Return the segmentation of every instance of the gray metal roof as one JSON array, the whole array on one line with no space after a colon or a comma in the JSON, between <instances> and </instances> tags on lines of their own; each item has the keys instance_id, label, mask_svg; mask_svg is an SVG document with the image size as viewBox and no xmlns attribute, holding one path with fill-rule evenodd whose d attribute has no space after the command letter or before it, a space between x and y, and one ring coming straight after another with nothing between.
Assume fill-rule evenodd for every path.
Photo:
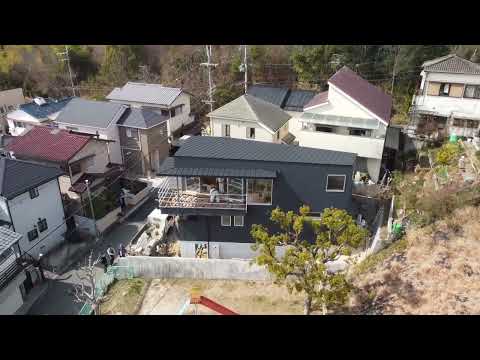
<instances>
[{"instance_id":1,"label":"gray metal roof","mask_svg":"<svg viewBox=\"0 0 480 360\"><path fill-rule=\"evenodd\" d=\"M461 74L467 74L480 75L480 65L467 60L460 57L455 54L452 54L442 57L426 62L422 65L425 71L434 72L456 73Z\"/></svg>"},{"instance_id":2,"label":"gray metal roof","mask_svg":"<svg viewBox=\"0 0 480 360\"><path fill-rule=\"evenodd\" d=\"M115 88L105 99L119 101L138 102L168 106L172 104L177 97L182 93L182 88L177 88L165 87L159 84L152 84L131 82L127 82L122 88Z\"/></svg>"},{"instance_id":3,"label":"gray metal roof","mask_svg":"<svg viewBox=\"0 0 480 360\"><path fill-rule=\"evenodd\" d=\"M14 159L10 159L2 157L0 159L0 195L8 199L11 199L31 189L41 185L64 174L59 168L50 166L41 165L36 163Z\"/></svg>"},{"instance_id":4,"label":"gray metal roof","mask_svg":"<svg viewBox=\"0 0 480 360\"><path fill-rule=\"evenodd\" d=\"M22 238L22 234L17 233L2 226L0 226L0 255L2 254L21 239Z\"/></svg>"},{"instance_id":5,"label":"gray metal roof","mask_svg":"<svg viewBox=\"0 0 480 360\"><path fill-rule=\"evenodd\" d=\"M141 108L130 108L125 111L121 118L117 123L117 125L121 126L139 128L144 129L148 129L160 124L168 119L168 116L163 115L162 114L154 111Z\"/></svg>"},{"instance_id":6,"label":"gray metal roof","mask_svg":"<svg viewBox=\"0 0 480 360\"><path fill-rule=\"evenodd\" d=\"M55 120L57 123L61 123L102 128L107 128L112 121L117 121L127 108L125 105L110 102L89 100L81 98L74 98L68 103L60 114Z\"/></svg>"},{"instance_id":7,"label":"gray metal roof","mask_svg":"<svg viewBox=\"0 0 480 360\"><path fill-rule=\"evenodd\" d=\"M265 85L256 84L248 86L247 90L247 94L255 97L270 103L278 106L282 108L284 106L286 98L288 94L289 90L288 88L280 87L276 87Z\"/></svg>"},{"instance_id":8,"label":"gray metal roof","mask_svg":"<svg viewBox=\"0 0 480 360\"><path fill-rule=\"evenodd\" d=\"M175 163L175 158L167 157L161 165L157 175L162 176L204 176L227 177L254 178L276 178L276 173L275 171L260 169L246 169L224 168L195 168L177 167Z\"/></svg>"},{"instance_id":9,"label":"gray metal roof","mask_svg":"<svg viewBox=\"0 0 480 360\"><path fill-rule=\"evenodd\" d=\"M287 98L283 109L287 111L291 111L302 112L305 105L316 95L316 91L304 90L291 90Z\"/></svg>"},{"instance_id":10,"label":"gray metal roof","mask_svg":"<svg viewBox=\"0 0 480 360\"><path fill-rule=\"evenodd\" d=\"M262 124L273 132L277 131L292 117L279 107L250 95L246 94L245 94L206 115L210 117L218 117L244 121L256 122Z\"/></svg>"},{"instance_id":11,"label":"gray metal roof","mask_svg":"<svg viewBox=\"0 0 480 360\"><path fill-rule=\"evenodd\" d=\"M261 141L247 140L221 137L199 136L193 136L185 141L178 151L175 153L175 157L185 157L215 159L281 162L315 164L351 165L355 162L356 154L344 152L334 151L289 145L270 143Z\"/></svg>"}]
</instances>

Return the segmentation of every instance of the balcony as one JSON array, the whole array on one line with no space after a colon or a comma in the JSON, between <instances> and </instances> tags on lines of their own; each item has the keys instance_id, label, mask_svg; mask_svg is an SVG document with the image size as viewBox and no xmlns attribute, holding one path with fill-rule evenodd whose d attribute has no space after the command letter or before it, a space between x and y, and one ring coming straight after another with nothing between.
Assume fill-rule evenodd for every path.
<instances>
[{"instance_id":1,"label":"balcony","mask_svg":"<svg viewBox=\"0 0 480 360\"><path fill-rule=\"evenodd\" d=\"M177 208L188 209L214 209L237 210L246 212L247 206L246 196L242 194L219 194L213 195L187 190L167 189L160 194L158 199L160 208L171 209Z\"/></svg>"},{"instance_id":2,"label":"balcony","mask_svg":"<svg viewBox=\"0 0 480 360\"><path fill-rule=\"evenodd\" d=\"M420 112L430 113L433 115L448 117L454 113L460 113L471 116L473 118L480 118L480 99L475 99L458 97L440 96L418 95L413 97L412 104L415 105L415 111Z\"/></svg>"},{"instance_id":3,"label":"balcony","mask_svg":"<svg viewBox=\"0 0 480 360\"><path fill-rule=\"evenodd\" d=\"M17 276L24 268L22 264L22 258L17 258L16 254L12 251L10 255L6 256L2 253L2 259L0 263L0 290L7 286L9 282Z\"/></svg>"}]
</instances>

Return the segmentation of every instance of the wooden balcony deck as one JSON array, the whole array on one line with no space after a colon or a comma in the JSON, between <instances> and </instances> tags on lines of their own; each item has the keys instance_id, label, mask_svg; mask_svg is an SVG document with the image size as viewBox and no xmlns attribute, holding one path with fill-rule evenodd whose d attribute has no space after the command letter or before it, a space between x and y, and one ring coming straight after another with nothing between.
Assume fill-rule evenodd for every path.
<instances>
[{"instance_id":1,"label":"wooden balcony deck","mask_svg":"<svg viewBox=\"0 0 480 360\"><path fill-rule=\"evenodd\" d=\"M223 194L218 195L212 203L211 200L210 195L187 191L168 190L159 196L159 208L181 208L214 209L246 210L246 199L245 195Z\"/></svg>"}]
</instances>

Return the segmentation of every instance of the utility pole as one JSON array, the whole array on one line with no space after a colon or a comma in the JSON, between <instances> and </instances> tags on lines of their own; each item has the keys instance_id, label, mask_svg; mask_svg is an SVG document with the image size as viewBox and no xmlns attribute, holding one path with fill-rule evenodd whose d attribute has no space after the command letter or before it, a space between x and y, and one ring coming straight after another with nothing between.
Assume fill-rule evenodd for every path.
<instances>
[{"instance_id":1,"label":"utility pole","mask_svg":"<svg viewBox=\"0 0 480 360\"><path fill-rule=\"evenodd\" d=\"M248 78L248 71L247 54L247 45L244 45L244 63L245 81L244 79L245 94L247 94Z\"/></svg>"},{"instance_id":2,"label":"utility pole","mask_svg":"<svg viewBox=\"0 0 480 360\"><path fill-rule=\"evenodd\" d=\"M92 217L94 222L95 231L96 239L97 241L99 239L99 235L96 221L93 204L92 202L90 189L89 186L89 180L85 180L85 182L87 189L87 195L88 195L91 212Z\"/></svg>"},{"instance_id":3,"label":"utility pole","mask_svg":"<svg viewBox=\"0 0 480 360\"><path fill-rule=\"evenodd\" d=\"M398 55L400 51L400 45L398 45L396 51L395 50L395 55L393 68L392 77L391 90L391 94L393 97L394 85L396 73L396 70Z\"/></svg>"},{"instance_id":4,"label":"utility pole","mask_svg":"<svg viewBox=\"0 0 480 360\"><path fill-rule=\"evenodd\" d=\"M72 73L70 64L69 53L68 45L65 45L65 52L57 53L57 55L61 56L65 56L65 58L61 58L60 60L65 62L66 60L69 73L71 84L73 94L74 98L76 95L75 90Z\"/></svg>"},{"instance_id":5,"label":"utility pole","mask_svg":"<svg viewBox=\"0 0 480 360\"><path fill-rule=\"evenodd\" d=\"M210 112L214 111L213 110L213 106L214 102L213 97L214 87L212 81L211 69L217 66L219 64L211 63L212 55L212 46L210 45L206 45L206 49L207 61L206 63L202 63L199 65L204 66L206 66L208 71L208 81L209 85L208 96L208 100L202 100L202 102L210 105ZM213 131L212 121L210 118L210 134L208 135L212 135Z\"/></svg>"}]
</instances>

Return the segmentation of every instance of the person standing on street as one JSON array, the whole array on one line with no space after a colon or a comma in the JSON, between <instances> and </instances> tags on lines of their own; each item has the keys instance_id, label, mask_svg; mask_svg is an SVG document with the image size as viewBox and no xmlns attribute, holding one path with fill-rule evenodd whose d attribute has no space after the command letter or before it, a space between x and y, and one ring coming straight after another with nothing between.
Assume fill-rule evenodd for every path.
<instances>
[{"instance_id":1,"label":"person standing on street","mask_svg":"<svg viewBox=\"0 0 480 360\"><path fill-rule=\"evenodd\" d=\"M106 254L102 255L100 260L102 264L104 267L104 271L106 274L108 267L108 261L106 255L104 255Z\"/></svg>"},{"instance_id":2,"label":"person standing on street","mask_svg":"<svg viewBox=\"0 0 480 360\"><path fill-rule=\"evenodd\" d=\"M115 258L115 252L114 248L110 245L109 246L107 249L107 255L109 256L110 264L111 265L113 265Z\"/></svg>"}]
</instances>

